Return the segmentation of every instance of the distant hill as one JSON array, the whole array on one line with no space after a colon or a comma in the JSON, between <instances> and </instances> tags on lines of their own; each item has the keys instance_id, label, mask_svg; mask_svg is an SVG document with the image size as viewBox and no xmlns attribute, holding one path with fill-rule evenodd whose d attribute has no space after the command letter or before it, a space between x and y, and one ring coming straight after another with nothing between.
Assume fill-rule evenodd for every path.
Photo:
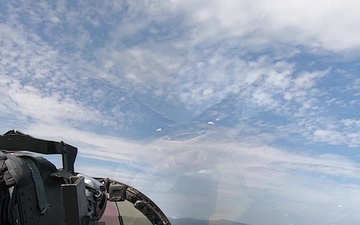
<instances>
[{"instance_id":1,"label":"distant hill","mask_svg":"<svg viewBox=\"0 0 360 225\"><path fill-rule=\"evenodd\" d=\"M226 220L214 220L210 221L206 220L201 220L185 218L180 218L182 219L171 219L171 224L174 225L247 225L249 224L242 223Z\"/></svg>"}]
</instances>

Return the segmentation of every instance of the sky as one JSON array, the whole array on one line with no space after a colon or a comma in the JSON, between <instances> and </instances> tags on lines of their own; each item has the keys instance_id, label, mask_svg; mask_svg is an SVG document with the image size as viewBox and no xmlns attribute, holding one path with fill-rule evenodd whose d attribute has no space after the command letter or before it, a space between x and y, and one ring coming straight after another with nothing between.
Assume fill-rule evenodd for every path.
<instances>
[{"instance_id":1,"label":"sky","mask_svg":"<svg viewBox=\"0 0 360 225\"><path fill-rule=\"evenodd\" d=\"M146 194L171 218L224 219L251 224L327 224L359 224L360 191L360 130L359 101L360 89L359 63L360 35L360 1L305 0L299 1L271 0L163 0L121 1L1 1L0 7L0 124L4 132L15 129L36 137L66 142L79 148L79 153L75 169L88 175L109 177L132 185Z\"/></svg>"}]
</instances>

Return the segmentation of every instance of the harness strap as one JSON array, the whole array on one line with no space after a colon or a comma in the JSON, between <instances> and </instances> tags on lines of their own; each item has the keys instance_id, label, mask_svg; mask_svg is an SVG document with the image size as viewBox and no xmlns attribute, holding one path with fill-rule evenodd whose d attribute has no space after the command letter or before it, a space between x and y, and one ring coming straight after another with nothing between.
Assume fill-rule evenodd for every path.
<instances>
[{"instance_id":1,"label":"harness strap","mask_svg":"<svg viewBox=\"0 0 360 225\"><path fill-rule=\"evenodd\" d=\"M23 158L27 163L30 169L33 181L35 185L37 199L39 208L40 208L41 212L42 215L46 214L50 209L50 205L47 200L45 191L45 187L43 182L43 178L41 176L40 172L38 168L32 159L28 157L23 157Z\"/></svg>"},{"instance_id":2,"label":"harness strap","mask_svg":"<svg viewBox=\"0 0 360 225\"><path fill-rule=\"evenodd\" d=\"M2 152L0 152L0 224L7 224L8 222L8 206L10 201L10 197L8 188L6 182L5 174L4 174L7 170L5 162L6 158L5 154Z\"/></svg>"},{"instance_id":3,"label":"harness strap","mask_svg":"<svg viewBox=\"0 0 360 225\"><path fill-rule=\"evenodd\" d=\"M7 203L9 198L8 194L9 196L5 182L1 180L0 183L0 217L1 215L0 222L1 224L5 224L5 223L7 219Z\"/></svg>"}]
</instances>

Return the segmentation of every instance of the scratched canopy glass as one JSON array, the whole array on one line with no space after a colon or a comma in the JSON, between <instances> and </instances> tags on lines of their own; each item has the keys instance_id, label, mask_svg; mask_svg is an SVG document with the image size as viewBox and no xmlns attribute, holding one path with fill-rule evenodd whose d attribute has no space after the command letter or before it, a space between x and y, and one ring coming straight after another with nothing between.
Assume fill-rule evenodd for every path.
<instances>
[{"instance_id":1,"label":"scratched canopy glass","mask_svg":"<svg viewBox=\"0 0 360 225\"><path fill-rule=\"evenodd\" d=\"M79 155L75 168L78 172L97 177L108 177L131 185L151 198L171 220L172 224L255 224L260 225L307 224L359 224L360 190L359 174L360 168L359 152L360 138L359 94L360 86L359 72L360 24L359 15L360 1L340 1L229 0L181 1L174 0L124 1L68 1L5 1L0 6L0 122L3 132L13 128L40 138L66 142L79 148Z\"/></svg>"}]
</instances>

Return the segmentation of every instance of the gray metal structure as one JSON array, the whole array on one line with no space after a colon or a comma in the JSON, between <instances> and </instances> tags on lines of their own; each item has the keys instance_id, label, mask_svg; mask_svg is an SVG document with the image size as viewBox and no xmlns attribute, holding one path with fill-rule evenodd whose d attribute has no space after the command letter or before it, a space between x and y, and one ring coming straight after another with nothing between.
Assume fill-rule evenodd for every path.
<instances>
[{"instance_id":1,"label":"gray metal structure","mask_svg":"<svg viewBox=\"0 0 360 225\"><path fill-rule=\"evenodd\" d=\"M65 182L61 185L62 202L58 202L63 206L63 217L64 225L105 225L105 223L94 219L89 213L89 204L95 204L90 202L86 195L86 190L95 193L100 198L102 193L106 193L106 200L112 202L119 202L128 201L148 219L153 225L171 225L169 220L156 204L152 200L136 189L123 183L106 178L93 178L97 181L101 183L107 190L96 190L93 186L86 184L84 176L78 176L74 169L74 165L78 151L76 147L60 142L38 139L15 130L11 130L0 136L0 150L4 150L13 152L26 151L44 154L61 154L62 158L63 168L52 174L52 176L64 179ZM119 213L118 217L120 225L124 224L122 218Z\"/></svg>"}]
</instances>

